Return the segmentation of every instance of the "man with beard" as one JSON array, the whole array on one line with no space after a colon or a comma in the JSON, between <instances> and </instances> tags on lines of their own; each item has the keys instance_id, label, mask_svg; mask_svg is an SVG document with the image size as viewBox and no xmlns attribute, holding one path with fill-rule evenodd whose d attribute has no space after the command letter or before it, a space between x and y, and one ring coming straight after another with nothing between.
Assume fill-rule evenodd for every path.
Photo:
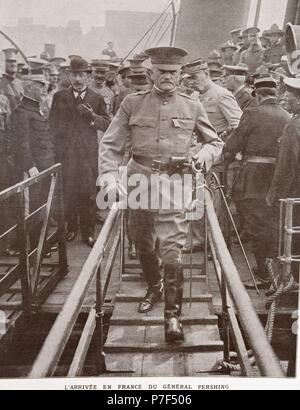
<instances>
[{"instance_id":1,"label":"man with beard","mask_svg":"<svg viewBox=\"0 0 300 410\"><path fill-rule=\"evenodd\" d=\"M98 172L98 138L97 131L105 131L109 124L109 120L105 103L102 97L88 88L92 71L89 65L85 60L78 56L72 58L68 72L69 79L72 87L60 91L54 95L52 107L50 113L50 128L54 139L56 160L63 164L63 181L66 216L68 224L67 231L67 241L75 241L78 224L78 212L79 216L82 239L90 248L95 244L94 233L96 210L96 183Z\"/></svg>"}]
</instances>

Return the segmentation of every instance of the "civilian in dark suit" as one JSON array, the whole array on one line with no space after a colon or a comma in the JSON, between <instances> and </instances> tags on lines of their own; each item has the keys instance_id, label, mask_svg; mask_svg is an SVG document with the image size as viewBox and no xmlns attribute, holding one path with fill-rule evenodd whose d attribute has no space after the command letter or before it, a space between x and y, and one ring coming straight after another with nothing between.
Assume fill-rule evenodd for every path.
<instances>
[{"instance_id":1,"label":"civilian in dark suit","mask_svg":"<svg viewBox=\"0 0 300 410\"><path fill-rule=\"evenodd\" d=\"M280 105L277 98L276 82L271 78L263 78L257 80L255 84L255 90L258 106L245 111L239 126L233 133L226 146L227 154L231 153L233 159L237 153L242 152L245 163L234 190L235 198L242 203L245 222L244 228L252 243L252 250L255 256L257 264L256 274L261 287L268 285L269 278L265 264L266 259L276 257L278 252L277 228L278 224L278 216L277 209L268 207L265 200L273 178L279 146L278 141L286 124L289 120L289 115Z\"/></svg>"},{"instance_id":2,"label":"civilian in dark suit","mask_svg":"<svg viewBox=\"0 0 300 410\"><path fill-rule=\"evenodd\" d=\"M107 115L105 102L101 96L95 93L87 87L92 71L86 61L79 57L74 57L71 62L68 74L72 87L60 91L54 95L50 116L50 128L54 139L56 158L63 166L63 180L65 204L65 210L68 223L67 241L71 241L75 239L77 227L78 213L79 213L82 238L85 243L92 247L94 243L94 231L96 207L96 182L98 174L98 147L97 130L106 131L109 125L109 119Z\"/></svg>"}]
</instances>

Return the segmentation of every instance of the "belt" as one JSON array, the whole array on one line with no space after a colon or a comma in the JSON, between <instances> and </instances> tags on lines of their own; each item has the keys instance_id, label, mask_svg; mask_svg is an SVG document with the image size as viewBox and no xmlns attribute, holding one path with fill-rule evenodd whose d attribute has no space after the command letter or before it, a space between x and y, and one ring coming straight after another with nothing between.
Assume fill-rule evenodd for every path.
<instances>
[{"instance_id":1,"label":"belt","mask_svg":"<svg viewBox=\"0 0 300 410\"><path fill-rule=\"evenodd\" d=\"M157 172L165 172L170 170L170 162L165 162L158 159L152 158L154 157L149 157L138 155L133 155L133 157L132 157L134 161L141 165L152 169L152 171Z\"/></svg>"},{"instance_id":2,"label":"belt","mask_svg":"<svg viewBox=\"0 0 300 410\"><path fill-rule=\"evenodd\" d=\"M247 156L249 157L245 157L245 161L249 163L270 164L276 164L277 159L272 157L268 157L254 156Z\"/></svg>"}]
</instances>

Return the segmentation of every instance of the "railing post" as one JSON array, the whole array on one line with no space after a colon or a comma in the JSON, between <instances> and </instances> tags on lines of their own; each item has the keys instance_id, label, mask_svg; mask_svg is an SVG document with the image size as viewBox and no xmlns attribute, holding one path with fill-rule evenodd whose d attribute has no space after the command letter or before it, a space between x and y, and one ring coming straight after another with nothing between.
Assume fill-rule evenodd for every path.
<instances>
[{"instance_id":1,"label":"railing post","mask_svg":"<svg viewBox=\"0 0 300 410\"><path fill-rule=\"evenodd\" d=\"M283 283L288 283L290 279L291 274L292 260L292 249L293 227L293 211L294 201L292 200L287 200L286 205L285 231L284 250L284 254L285 262L284 260L283 279Z\"/></svg>"},{"instance_id":2,"label":"railing post","mask_svg":"<svg viewBox=\"0 0 300 410\"><path fill-rule=\"evenodd\" d=\"M62 172L61 167L57 172L57 203L55 207L57 208L57 224L58 228L57 232L58 236L58 246L59 264L61 275L64 276L68 273L67 249L66 245L65 224L64 204L63 197Z\"/></svg>"},{"instance_id":3,"label":"railing post","mask_svg":"<svg viewBox=\"0 0 300 410\"><path fill-rule=\"evenodd\" d=\"M96 362L97 370L98 374L102 374L106 372L106 368L104 348L104 319L103 300L102 293L101 272L101 264L97 271L96 284L96 327L95 331L96 339Z\"/></svg>"},{"instance_id":4,"label":"railing post","mask_svg":"<svg viewBox=\"0 0 300 410\"><path fill-rule=\"evenodd\" d=\"M125 212L126 211L122 210L120 216L120 273L119 278L121 281L121 278L125 271L125 237L126 229L125 222L126 224Z\"/></svg>"},{"instance_id":5,"label":"railing post","mask_svg":"<svg viewBox=\"0 0 300 410\"><path fill-rule=\"evenodd\" d=\"M227 288L225 276L222 270L221 288L222 306L222 320L224 336L224 359L225 363L230 361L230 335L229 320L228 309L227 292Z\"/></svg>"},{"instance_id":6,"label":"railing post","mask_svg":"<svg viewBox=\"0 0 300 410\"><path fill-rule=\"evenodd\" d=\"M26 229L25 218L25 194L23 189L19 194L19 208L17 211L18 224L17 233L19 252L20 250L19 269L21 282L22 296L22 301L23 311L26 318L29 318L31 314L31 303L32 301L31 288L30 269L28 255L28 233Z\"/></svg>"}]
</instances>

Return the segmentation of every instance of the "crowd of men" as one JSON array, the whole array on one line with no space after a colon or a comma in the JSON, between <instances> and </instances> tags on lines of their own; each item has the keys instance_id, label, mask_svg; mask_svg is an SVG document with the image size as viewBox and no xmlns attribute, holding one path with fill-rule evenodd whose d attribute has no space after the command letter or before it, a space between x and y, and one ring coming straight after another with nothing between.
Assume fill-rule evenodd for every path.
<instances>
[{"instance_id":1,"label":"crowd of men","mask_svg":"<svg viewBox=\"0 0 300 410\"><path fill-rule=\"evenodd\" d=\"M284 32L276 24L261 34L257 27L233 30L229 41L218 50L212 50L206 62L202 57L184 65L187 52L173 47L159 47L141 52L122 64L103 58L88 62L80 56L72 55L67 59L57 57L46 60L34 57L28 59L29 66L18 64L17 49L5 49L6 71L0 80L0 191L25 178L32 177L59 161L62 165L65 210L67 226L66 240L74 242L79 228L83 241L91 248L95 242L94 232L97 219L103 222L104 214L96 209L97 181L99 174L116 173L120 166L128 165L129 174L138 173L149 176L156 166L155 173L170 172L170 158L179 156L195 162L209 174L210 169L224 175L235 202L240 233L245 241L250 239L257 264L255 272L259 286L266 287L271 283L266 266L266 259L276 257L278 244L279 198L300 197L300 79L290 78L284 43ZM160 300L165 286L166 340L171 342L183 340L181 316L183 273L180 253L191 250L186 239L189 229L182 212L157 214L140 211L130 212L128 231L131 257L138 255L148 287L147 295L139 307L140 313L147 313ZM204 244L203 231L198 227L193 234L195 247L201 248ZM37 207L48 191L41 187L36 203L33 198L29 205ZM216 193L214 202L217 214L221 217L221 202ZM2 227L10 220L1 211L0 220ZM10 242L6 252L12 255L18 252ZM164 281L161 277L159 255L165 267ZM299 255L300 241L295 239L293 251ZM300 225L299 212L295 212L294 223ZM110 42L107 57L111 59L113 46ZM104 188L107 192L118 189L118 185ZM293 273L297 278L297 270L294 266Z\"/></svg>"}]
</instances>

